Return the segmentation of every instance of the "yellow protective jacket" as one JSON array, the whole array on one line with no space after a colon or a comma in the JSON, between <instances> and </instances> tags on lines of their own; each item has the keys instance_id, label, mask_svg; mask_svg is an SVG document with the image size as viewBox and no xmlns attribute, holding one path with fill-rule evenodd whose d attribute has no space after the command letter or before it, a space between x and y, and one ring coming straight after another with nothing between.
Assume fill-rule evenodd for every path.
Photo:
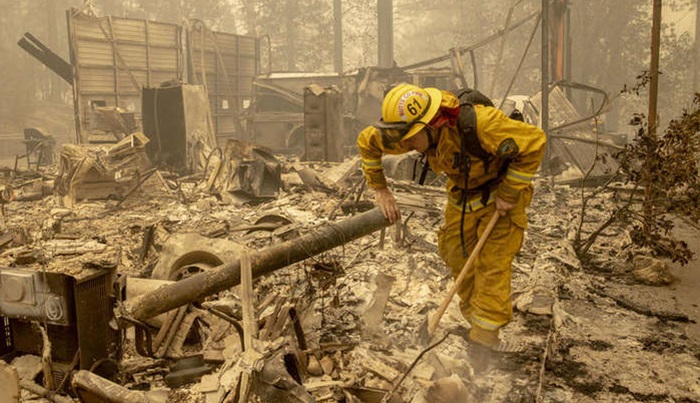
<instances>
[{"instance_id":1,"label":"yellow protective jacket","mask_svg":"<svg viewBox=\"0 0 700 403\"><path fill-rule=\"evenodd\" d=\"M426 152L431 169L437 173L445 173L448 179L447 186L448 199L454 206L461 206L462 197L467 196L467 209L471 211L482 207L481 196L471 191L490 181L494 182L495 195L510 203L516 203L522 190L531 186L531 182L544 156L546 137L542 130L529 124L508 118L500 109L475 104L477 135L483 149L494 157L489 161L487 170L482 160L473 156L469 156L468 175L460 172L460 164L465 160L460 158L462 136L456 125L440 129L437 146ZM384 147L381 140L381 133L374 126L369 126L359 133L357 142L362 161L362 168L369 186L374 189L381 189L387 186L381 163L382 154L400 154L410 151L397 144L390 148ZM453 108L460 103L456 96L444 90L441 107ZM506 162L508 168L503 173Z\"/></svg>"}]
</instances>

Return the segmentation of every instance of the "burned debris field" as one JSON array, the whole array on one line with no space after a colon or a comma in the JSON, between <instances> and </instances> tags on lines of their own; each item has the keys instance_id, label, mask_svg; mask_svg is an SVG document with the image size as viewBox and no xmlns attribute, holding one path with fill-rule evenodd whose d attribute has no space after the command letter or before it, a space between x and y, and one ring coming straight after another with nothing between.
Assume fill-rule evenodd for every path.
<instances>
[{"instance_id":1,"label":"burned debris field","mask_svg":"<svg viewBox=\"0 0 700 403\"><path fill-rule=\"evenodd\" d=\"M238 285L193 300L165 314L113 328L105 321L89 335L81 335L83 323L73 323L61 331L76 330L81 351L85 338L115 332L103 353L118 347L120 359L107 356L94 362L90 371L71 365L71 344L40 342L34 354L18 354L6 363L16 368L20 386L34 382L46 385L46 348L53 356L54 386L71 370L78 396L105 395L147 401L210 401L248 388L251 401L380 401L390 392L390 401L697 401L699 353L695 311L684 311L675 303L673 285L643 285L631 265L621 264L626 236L615 229L605 235L607 245L596 250L598 267L583 267L570 247L571 206L578 203L577 189L540 178L524 247L514 263L513 296L516 314L507 334L525 344L524 351L492 360L486 369L475 373L466 338L467 325L453 301L432 340L422 344L417 330L438 305L452 278L436 253L433 228L441 218L440 188L422 188L400 177L394 183L403 211L411 211L400 226L390 226L253 279L249 294ZM138 307L139 295L178 281L197 280L200 272L214 271L245 254L252 263L274 250L313 247L305 242L328 242L313 235L325 226L344 231L338 224L366 216L368 192L361 192L357 158L341 163L290 163L283 160L279 197L243 207L224 203L207 191L202 177L159 179L153 174L126 200L81 201L69 209L58 205L56 197L47 196L35 201L14 201L4 206L6 238L1 256L5 279L34 272L38 287L43 276L59 274L74 284L76 294L85 277L118 275L121 290L105 289L107 302L118 312ZM30 332L32 320L4 319L15 337ZM94 314L96 301L76 301L72 309ZM252 313L251 327L242 325L247 304ZM299 169L313 173L314 181L303 181ZM159 311L158 300L149 299L152 311ZM590 221L604 220L602 209ZM437 342L436 346L416 360L424 349ZM253 347L241 350L244 338ZM23 389L22 396L30 400L32 393ZM253 273L266 269L253 263Z\"/></svg>"},{"instance_id":2,"label":"burned debris field","mask_svg":"<svg viewBox=\"0 0 700 403\"><path fill-rule=\"evenodd\" d=\"M700 46L688 24L700 9L693 1L577 2L566 0L436 1L424 4L402 0L267 1L219 0L175 1L41 0L1 3L0 28L0 310L0 402L123 403L337 402L342 403L562 402L700 402L700 175Z\"/></svg>"}]
</instances>

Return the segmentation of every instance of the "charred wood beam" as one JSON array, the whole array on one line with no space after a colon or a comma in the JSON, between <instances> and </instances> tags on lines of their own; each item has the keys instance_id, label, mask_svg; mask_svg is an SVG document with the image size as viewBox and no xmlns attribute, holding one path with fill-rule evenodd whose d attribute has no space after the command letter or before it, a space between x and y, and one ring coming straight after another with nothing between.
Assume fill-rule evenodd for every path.
<instances>
[{"instance_id":1,"label":"charred wood beam","mask_svg":"<svg viewBox=\"0 0 700 403\"><path fill-rule=\"evenodd\" d=\"M390 225L377 207L340 222L325 225L306 235L271 247L250 255L253 278L261 276L349 242ZM163 286L125 303L121 315L141 321L222 291L241 283L240 259L168 285Z\"/></svg>"},{"instance_id":2,"label":"charred wood beam","mask_svg":"<svg viewBox=\"0 0 700 403\"><path fill-rule=\"evenodd\" d=\"M73 86L73 69L71 64L67 62L61 57L52 51L47 47L38 39L28 32L27 31L17 44L23 49L42 63L68 83L69 85Z\"/></svg>"}]
</instances>

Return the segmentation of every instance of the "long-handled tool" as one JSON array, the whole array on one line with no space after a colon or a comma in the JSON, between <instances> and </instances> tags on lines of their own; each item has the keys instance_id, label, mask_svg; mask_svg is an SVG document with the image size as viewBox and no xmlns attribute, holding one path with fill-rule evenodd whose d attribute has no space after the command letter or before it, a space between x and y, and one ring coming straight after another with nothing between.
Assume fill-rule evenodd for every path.
<instances>
[{"instance_id":1,"label":"long-handled tool","mask_svg":"<svg viewBox=\"0 0 700 403\"><path fill-rule=\"evenodd\" d=\"M435 314L429 322L427 329L426 340L430 338L436 329L442 317L448 306L467 274L471 269L475 260L496 224L500 215L497 209L492 216L486 228L479 239L475 247L454 283Z\"/></svg>"}]
</instances>

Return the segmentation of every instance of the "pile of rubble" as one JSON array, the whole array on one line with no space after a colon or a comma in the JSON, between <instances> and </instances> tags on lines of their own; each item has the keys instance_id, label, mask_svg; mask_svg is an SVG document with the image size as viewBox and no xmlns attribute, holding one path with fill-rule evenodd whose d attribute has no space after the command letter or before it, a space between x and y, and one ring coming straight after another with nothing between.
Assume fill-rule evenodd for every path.
<instances>
[{"instance_id":1,"label":"pile of rubble","mask_svg":"<svg viewBox=\"0 0 700 403\"><path fill-rule=\"evenodd\" d=\"M1 368L0 383L13 386L24 402L40 397L53 401L219 402L242 401L329 402L582 401L697 401L700 394L700 347L685 336L682 325L693 320L685 314L642 304L626 294L641 280L636 273L653 270L660 285L671 280L662 261L634 257L645 253L630 247L625 229L609 229L591 252L596 256L596 268L582 267L570 245L580 217L580 190L558 185L549 178L538 178L525 243L514 264L513 293L516 316L503 335L525 346L524 351L493 358L487 363L475 362L466 339L468 327L454 300L430 340L419 338L420 330L444 297L453 280L437 254L437 229L441 224L444 195L441 186L417 186L405 172L412 160L393 161L391 183L403 212L402 222L322 252L307 254L306 259L258 277L255 270L260 255L285 245L297 245L320 227L341 232L337 224L372 212L372 193L365 189L357 157L342 163L302 163L249 150L245 153L226 152L201 175L180 176L146 166L128 176L129 186L107 197L76 197L76 170L67 166L59 176L57 194L28 201L10 201L3 205L4 224L0 238L0 266L46 273L59 272L78 277L94 271L115 270L126 294L115 298L115 310L120 329L120 356L99 361L89 371L78 364L79 358L68 364L71 380L51 380L51 334L39 354L17 354ZM237 264L240 283L141 321L119 316L141 297L180 281L195 282L199 275ZM606 195L602 193L591 204L583 231L606 219ZM139 138L122 141L119 156L139 156ZM100 156L80 159L104 179L106 160ZM13 388L2 388L9 397Z\"/></svg>"}]
</instances>

